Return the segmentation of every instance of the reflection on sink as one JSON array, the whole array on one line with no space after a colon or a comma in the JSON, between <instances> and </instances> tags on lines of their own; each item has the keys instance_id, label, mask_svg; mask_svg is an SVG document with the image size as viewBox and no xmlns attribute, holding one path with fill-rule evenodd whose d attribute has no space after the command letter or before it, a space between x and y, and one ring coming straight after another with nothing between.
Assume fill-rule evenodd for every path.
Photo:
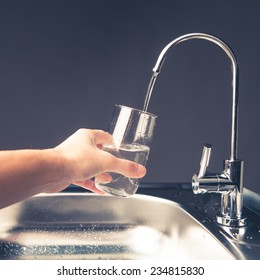
<instances>
[{"instance_id":1,"label":"reflection on sink","mask_svg":"<svg viewBox=\"0 0 260 280\"><path fill-rule=\"evenodd\" d=\"M234 259L220 242L216 239L199 223L178 204L168 200L144 195L136 195L131 198L122 198L82 193L59 193L61 194L36 196L25 201L1 210L0 215L0 259L226 259Z\"/></svg>"}]
</instances>

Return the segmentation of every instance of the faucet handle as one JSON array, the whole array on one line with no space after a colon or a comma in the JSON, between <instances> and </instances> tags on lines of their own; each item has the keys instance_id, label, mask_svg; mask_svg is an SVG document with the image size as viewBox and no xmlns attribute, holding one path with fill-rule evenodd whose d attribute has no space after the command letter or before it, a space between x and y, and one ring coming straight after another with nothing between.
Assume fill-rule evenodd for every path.
<instances>
[{"instance_id":1,"label":"faucet handle","mask_svg":"<svg viewBox=\"0 0 260 280\"><path fill-rule=\"evenodd\" d=\"M203 148L202 155L200 163L200 168L198 176L200 178L204 177L206 173L207 168L209 164L211 153L212 145L207 143L203 145Z\"/></svg>"}]
</instances>

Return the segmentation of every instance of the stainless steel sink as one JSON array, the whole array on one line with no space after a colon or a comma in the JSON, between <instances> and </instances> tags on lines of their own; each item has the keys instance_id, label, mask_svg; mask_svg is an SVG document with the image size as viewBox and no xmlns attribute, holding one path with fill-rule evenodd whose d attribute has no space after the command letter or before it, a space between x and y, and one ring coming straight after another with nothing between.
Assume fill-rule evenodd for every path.
<instances>
[{"instance_id":1,"label":"stainless steel sink","mask_svg":"<svg viewBox=\"0 0 260 280\"><path fill-rule=\"evenodd\" d=\"M200 223L196 220L178 204L169 200L145 195L136 195L131 198L122 198L107 196L101 196L85 193L62 193L53 195L39 195L4 209L0 210L0 259L220 259L225 260L234 258L226 248Z\"/></svg>"}]
</instances>

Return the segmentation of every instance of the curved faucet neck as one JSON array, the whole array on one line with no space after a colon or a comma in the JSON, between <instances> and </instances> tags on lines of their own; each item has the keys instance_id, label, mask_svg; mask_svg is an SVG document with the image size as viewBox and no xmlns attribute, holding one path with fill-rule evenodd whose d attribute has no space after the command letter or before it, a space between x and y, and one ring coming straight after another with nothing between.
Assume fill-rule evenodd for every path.
<instances>
[{"instance_id":1,"label":"curved faucet neck","mask_svg":"<svg viewBox=\"0 0 260 280\"><path fill-rule=\"evenodd\" d=\"M169 50L170 50L179 44L185 41L192 39L201 39L210 41L215 44L219 46L227 55L231 61L233 77L232 78L232 111L231 134L231 145L230 160L233 161L237 160L237 155L238 133L238 66L236 58L233 52L228 45L218 38L214 36L208 34L200 33L190 33L192 34L187 34L177 38L168 44L161 52L153 69L154 75L150 84L153 87L156 79L155 78L160 72L164 61Z\"/></svg>"}]
</instances>

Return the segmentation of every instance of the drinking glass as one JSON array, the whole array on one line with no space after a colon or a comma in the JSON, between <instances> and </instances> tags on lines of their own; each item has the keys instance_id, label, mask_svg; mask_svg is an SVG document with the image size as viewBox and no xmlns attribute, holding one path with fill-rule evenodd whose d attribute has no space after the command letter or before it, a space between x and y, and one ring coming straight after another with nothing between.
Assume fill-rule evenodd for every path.
<instances>
[{"instance_id":1,"label":"drinking glass","mask_svg":"<svg viewBox=\"0 0 260 280\"><path fill-rule=\"evenodd\" d=\"M103 146L102 149L110 153L119 158L130 160L145 166L147 162L152 140L154 130L157 116L147 112L121 105L115 105L115 107L110 127L108 132L113 136L113 144ZM95 183L97 188L108 194L116 196L127 197L133 195L137 190L140 183L140 178L129 178L117 173L109 172L112 180L107 183L98 180L98 177L95 178Z\"/></svg>"}]
</instances>

